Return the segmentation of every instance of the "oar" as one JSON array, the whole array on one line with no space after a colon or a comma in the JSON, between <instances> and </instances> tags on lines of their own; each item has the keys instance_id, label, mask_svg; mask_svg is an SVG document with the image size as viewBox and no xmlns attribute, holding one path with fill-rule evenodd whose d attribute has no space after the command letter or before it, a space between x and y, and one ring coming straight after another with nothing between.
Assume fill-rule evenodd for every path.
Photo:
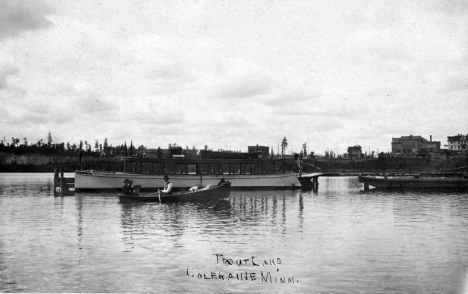
<instances>
[{"instance_id":1,"label":"oar","mask_svg":"<svg viewBox=\"0 0 468 294\"><path fill-rule=\"evenodd\" d=\"M151 197L156 195L157 194L158 194L159 202L161 202L160 191L153 193L146 196L147 197Z\"/></svg>"}]
</instances>

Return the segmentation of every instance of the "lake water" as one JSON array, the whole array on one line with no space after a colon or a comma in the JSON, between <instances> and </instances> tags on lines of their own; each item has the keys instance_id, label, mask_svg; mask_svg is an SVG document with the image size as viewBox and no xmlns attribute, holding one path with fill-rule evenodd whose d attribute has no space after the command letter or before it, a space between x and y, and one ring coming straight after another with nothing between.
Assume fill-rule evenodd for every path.
<instances>
[{"instance_id":1,"label":"lake water","mask_svg":"<svg viewBox=\"0 0 468 294\"><path fill-rule=\"evenodd\" d=\"M66 197L53 197L53 174L0 174L0 292L222 292L239 293L251 292L366 293L468 293L468 194L457 192L365 192L356 177L319 178L319 191L233 191L229 199L214 209L194 204L123 204L111 193L88 194L84 193Z\"/></svg>"}]
</instances>

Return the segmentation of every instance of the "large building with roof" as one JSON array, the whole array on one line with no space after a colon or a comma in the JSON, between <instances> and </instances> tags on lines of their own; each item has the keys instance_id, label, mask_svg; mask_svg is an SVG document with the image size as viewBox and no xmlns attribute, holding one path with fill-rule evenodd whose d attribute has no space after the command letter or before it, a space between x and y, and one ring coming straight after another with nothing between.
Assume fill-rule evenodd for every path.
<instances>
[{"instance_id":1,"label":"large building with roof","mask_svg":"<svg viewBox=\"0 0 468 294\"><path fill-rule=\"evenodd\" d=\"M448 144L444 146L446 147L446 149L454 151L459 151L466 152L467 148L468 140L468 135L465 135L459 134L455 136L448 136L447 139Z\"/></svg>"},{"instance_id":2,"label":"large building with roof","mask_svg":"<svg viewBox=\"0 0 468 294\"><path fill-rule=\"evenodd\" d=\"M259 154L259 158L269 158L269 147L265 146L259 146L258 144L255 146L248 146L248 152L251 153L257 153Z\"/></svg>"},{"instance_id":3,"label":"large building with roof","mask_svg":"<svg viewBox=\"0 0 468 294\"><path fill-rule=\"evenodd\" d=\"M409 136L403 136L399 138L392 138L392 155L397 156L403 156L412 157L424 153L439 153L440 151L441 141L432 141L432 136L430 136L430 141L420 136L415 136L411 135Z\"/></svg>"},{"instance_id":4,"label":"large building with roof","mask_svg":"<svg viewBox=\"0 0 468 294\"><path fill-rule=\"evenodd\" d=\"M353 146L348 147L347 151L348 153L348 157L352 159L359 159L363 158L362 150L361 146L357 145Z\"/></svg>"}]
</instances>

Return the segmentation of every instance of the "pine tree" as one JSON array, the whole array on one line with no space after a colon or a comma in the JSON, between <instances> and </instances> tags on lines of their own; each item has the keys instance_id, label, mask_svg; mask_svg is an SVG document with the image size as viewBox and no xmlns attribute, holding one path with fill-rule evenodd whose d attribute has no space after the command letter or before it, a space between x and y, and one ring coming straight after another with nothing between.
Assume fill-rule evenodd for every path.
<instances>
[{"instance_id":1,"label":"pine tree","mask_svg":"<svg viewBox=\"0 0 468 294\"><path fill-rule=\"evenodd\" d=\"M50 131L48 134L48 148L51 148L51 145L53 141L52 138Z\"/></svg>"},{"instance_id":2,"label":"pine tree","mask_svg":"<svg viewBox=\"0 0 468 294\"><path fill-rule=\"evenodd\" d=\"M286 137L285 136L283 140L282 141L281 146L282 154L282 158L284 155L284 153L287 148L288 144Z\"/></svg>"},{"instance_id":3,"label":"pine tree","mask_svg":"<svg viewBox=\"0 0 468 294\"><path fill-rule=\"evenodd\" d=\"M108 146L108 142L106 137L104 141L104 147L103 145L104 149L104 151L107 155L108 151L107 150Z\"/></svg>"}]
</instances>

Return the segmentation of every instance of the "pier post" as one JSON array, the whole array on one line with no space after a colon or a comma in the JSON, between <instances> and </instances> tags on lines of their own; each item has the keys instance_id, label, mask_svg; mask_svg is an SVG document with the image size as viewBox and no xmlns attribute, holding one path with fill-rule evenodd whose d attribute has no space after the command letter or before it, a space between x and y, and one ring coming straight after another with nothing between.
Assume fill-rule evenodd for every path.
<instances>
[{"instance_id":1,"label":"pier post","mask_svg":"<svg viewBox=\"0 0 468 294\"><path fill-rule=\"evenodd\" d=\"M56 191L58 184L58 179L59 173L58 169L54 169L54 185L53 187L54 195L55 197L57 193Z\"/></svg>"},{"instance_id":2,"label":"pier post","mask_svg":"<svg viewBox=\"0 0 468 294\"><path fill-rule=\"evenodd\" d=\"M64 185L67 183L64 183L65 181L63 170L64 169L60 168L60 196L63 196L64 190Z\"/></svg>"},{"instance_id":3,"label":"pier post","mask_svg":"<svg viewBox=\"0 0 468 294\"><path fill-rule=\"evenodd\" d=\"M312 178L312 187L314 191L317 191L318 189L318 176L316 176Z\"/></svg>"}]
</instances>

